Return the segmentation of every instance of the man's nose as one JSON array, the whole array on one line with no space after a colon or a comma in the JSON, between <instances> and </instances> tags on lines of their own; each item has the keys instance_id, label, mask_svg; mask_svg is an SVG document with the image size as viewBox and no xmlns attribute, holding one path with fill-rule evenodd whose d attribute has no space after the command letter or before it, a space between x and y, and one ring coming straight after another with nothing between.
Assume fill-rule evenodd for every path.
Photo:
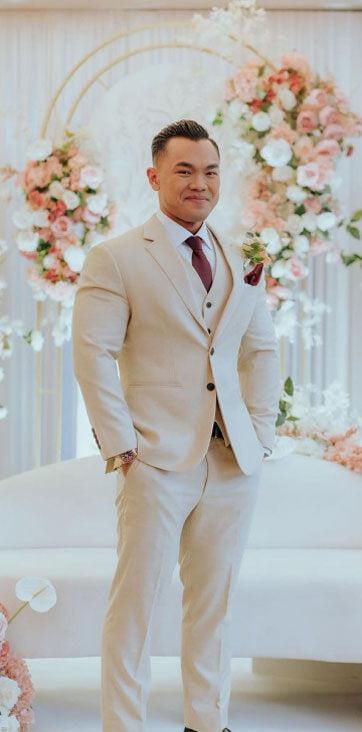
<instances>
[{"instance_id":1,"label":"man's nose","mask_svg":"<svg viewBox=\"0 0 362 732\"><path fill-rule=\"evenodd\" d=\"M189 182L190 188L205 189L207 186L206 182L203 176L199 175L200 176L194 176L192 180Z\"/></svg>"}]
</instances>

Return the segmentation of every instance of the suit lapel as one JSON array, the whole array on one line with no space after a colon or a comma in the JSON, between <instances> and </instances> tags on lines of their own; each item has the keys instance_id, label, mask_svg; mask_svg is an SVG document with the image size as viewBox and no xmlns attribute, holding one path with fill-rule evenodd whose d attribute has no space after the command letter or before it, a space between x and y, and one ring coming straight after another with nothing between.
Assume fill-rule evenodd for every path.
<instances>
[{"instance_id":1,"label":"suit lapel","mask_svg":"<svg viewBox=\"0 0 362 732\"><path fill-rule=\"evenodd\" d=\"M143 236L147 241L145 247L164 272L184 302L188 309L204 331L208 334L207 326L191 287L184 267L180 265L179 257L168 237L165 229L155 214L143 225ZM208 228L221 246L231 270L233 285L215 332L214 337L222 329L229 318L238 300L238 296L244 283L242 277L240 254L223 244L214 229L207 224Z\"/></svg>"}]
</instances>

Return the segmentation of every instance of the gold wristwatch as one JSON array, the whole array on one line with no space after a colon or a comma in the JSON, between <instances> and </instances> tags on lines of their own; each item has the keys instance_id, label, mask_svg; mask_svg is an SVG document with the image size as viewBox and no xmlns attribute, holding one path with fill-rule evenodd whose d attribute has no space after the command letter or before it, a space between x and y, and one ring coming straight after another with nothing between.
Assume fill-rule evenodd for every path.
<instances>
[{"instance_id":1,"label":"gold wristwatch","mask_svg":"<svg viewBox=\"0 0 362 732\"><path fill-rule=\"evenodd\" d=\"M133 449L129 450L118 455L114 458L114 468L117 469L121 468L122 465L131 463L137 456L138 452L137 447Z\"/></svg>"}]
</instances>

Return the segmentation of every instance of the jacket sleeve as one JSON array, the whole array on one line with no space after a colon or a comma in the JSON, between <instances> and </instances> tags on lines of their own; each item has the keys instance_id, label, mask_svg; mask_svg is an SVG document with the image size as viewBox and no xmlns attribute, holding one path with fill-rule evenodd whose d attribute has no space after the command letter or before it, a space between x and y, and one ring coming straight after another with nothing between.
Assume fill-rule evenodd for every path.
<instances>
[{"instance_id":1,"label":"jacket sleeve","mask_svg":"<svg viewBox=\"0 0 362 732\"><path fill-rule=\"evenodd\" d=\"M122 388L117 366L117 361L125 338L131 311L121 274L110 248L104 242L89 249L80 275L78 288L75 298L72 320L72 347L73 369L81 390L94 436L104 461L122 452L137 447L137 437ZM110 469L107 462L106 473Z\"/></svg>"},{"instance_id":2,"label":"jacket sleeve","mask_svg":"<svg viewBox=\"0 0 362 732\"><path fill-rule=\"evenodd\" d=\"M281 389L280 378L280 364L279 347L271 314L266 301L264 269L258 285L259 292L250 322L241 340L238 356L238 367L239 379L242 396L249 413L258 438L262 445L272 449L275 436L275 425L277 417Z\"/></svg>"}]
</instances>

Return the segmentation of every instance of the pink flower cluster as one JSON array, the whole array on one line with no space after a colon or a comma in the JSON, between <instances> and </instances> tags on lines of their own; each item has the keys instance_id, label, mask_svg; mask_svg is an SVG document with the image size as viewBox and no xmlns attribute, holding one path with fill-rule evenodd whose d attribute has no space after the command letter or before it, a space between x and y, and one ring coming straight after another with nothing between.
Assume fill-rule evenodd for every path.
<instances>
[{"instance_id":1,"label":"pink flower cluster","mask_svg":"<svg viewBox=\"0 0 362 732\"><path fill-rule=\"evenodd\" d=\"M74 295L85 254L89 247L93 230L104 234L114 226L115 204L108 201L107 195L101 190L100 185L103 179L103 174L100 168L89 163L88 158L73 144L72 140L66 140L63 144L56 148L43 160L30 160L23 171L18 174L16 183L23 190L27 215L33 219L30 226L18 225L18 245L21 255L32 262L26 274L37 287L52 296L52 287L60 283L67 292L71 290Z\"/></svg>"},{"instance_id":2,"label":"pink flower cluster","mask_svg":"<svg viewBox=\"0 0 362 732\"><path fill-rule=\"evenodd\" d=\"M17 654L11 654L9 640L3 639L0 643L0 676L15 680L20 688L20 694L16 703L9 711L9 716L13 715L18 719L20 732L28 732L33 726L35 721L33 711L31 707L35 694L34 687L30 677L29 670L24 660ZM6 607L0 602L0 621L3 616L7 621L9 617ZM3 637L4 633L0 633L0 637Z\"/></svg>"},{"instance_id":3,"label":"pink flower cluster","mask_svg":"<svg viewBox=\"0 0 362 732\"><path fill-rule=\"evenodd\" d=\"M325 460L333 461L338 463L357 473L362 473L362 446L358 445L353 437L357 430L357 427L352 427L345 434L331 435L329 438L331 443L326 449L323 456Z\"/></svg>"},{"instance_id":4,"label":"pink flower cluster","mask_svg":"<svg viewBox=\"0 0 362 732\"><path fill-rule=\"evenodd\" d=\"M255 235L260 235L264 228L272 228L283 240L279 248L272 250L272 266L279 259L290 260L281 275L265 274L270 305L276 308L284 297L289 271L293 280L305 277L303 261L307 254L314 255L337 247L330 239L331 220L340 221L340 208L337 201L331 194L329 184L336 167L336 162L343 152L350 157L354 147L346 143L346 138L360 136L362 132L362 119L350 111L348 99L333 81L320 79L313 71L305 58L296 52L282 54L280 69L274 70L263 60L255 57L243 65L234 76L228 79L225 86L225 100L229 104L236 100L240 110L241 137L255 148L253 158L258 170L247 179L243 222L245 227ZM325 213L333 214L328 224L319 228L316 216ZM304 237L302 251L295 251L294 240L299 234ZM309 213L307 220L299 217Z\"/></svg>"}]
</instances>

